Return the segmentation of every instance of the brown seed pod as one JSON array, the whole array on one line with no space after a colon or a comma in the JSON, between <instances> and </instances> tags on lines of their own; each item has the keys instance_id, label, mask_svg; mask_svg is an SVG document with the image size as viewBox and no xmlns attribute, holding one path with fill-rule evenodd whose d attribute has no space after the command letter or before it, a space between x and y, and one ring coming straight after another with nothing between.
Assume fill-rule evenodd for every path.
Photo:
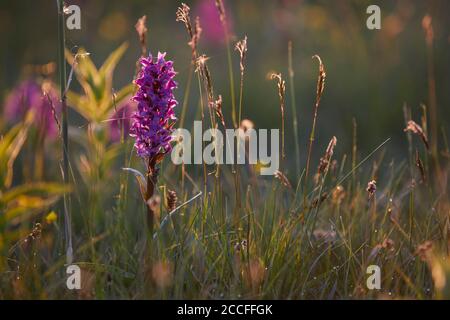
<instances>
[{"instance_id":1,"label":"brown seed pod","mask_svg":"<svg viewBox=\"0 0 450 320\"><path fill-rule=\"evenodd\" d=\"M366 189L367 193L368 191L369 197L373 197L377 189L376 182L375 180L370 180L372 181L369 181Z\"/></svg>"},{"instance_id":2,"label":"brown seed pod","mask_svg":"<svg viewBox=\"0 0 450 320\"><path fill-rule=\"evenodd\" d=\"M178 200L177 194L176 192L172 190L168 190L167 197L167 204L169 212L173 211L176 208Z\"/></svg>"}]
</instances>

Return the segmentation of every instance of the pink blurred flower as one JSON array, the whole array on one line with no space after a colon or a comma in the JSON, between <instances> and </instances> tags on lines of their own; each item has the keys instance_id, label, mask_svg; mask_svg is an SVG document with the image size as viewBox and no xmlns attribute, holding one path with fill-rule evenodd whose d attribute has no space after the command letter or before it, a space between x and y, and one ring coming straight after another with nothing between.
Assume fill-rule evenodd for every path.
<instances>
[{"instance_id":1,"label":"pink blurred flower","mask_svg":"<svg viewBox=\"0 0 450 320\"><path fill-rule=\"evenodd\" d=\"M47 138L56 138L58 134L58 127L53 112L60 113L61 107L59 100L59 94L53 85L47 81L40 85L34 80L29 79L24 81L15 87L6 98L4 108L4 116L6 120L13 123L21 121L29 110L34 109L35 113L34 121L37 129L45 131L44 132Z\"/></svg>"},{"instance_id":2,"label":"pink blurred flower","mask_svg":"<svg viewBox=\"0 0 450 320\"><path fill-rule=\"evenodd\" d=\"M225 42L225 35L223 27L219 17L218 9L214 0L200 0L194 10L195 16L199 16L200 20L200 24L203 30L202 37L207 43L216 44ZM226 24L228 29L228 33L231 34L232 28L232 21L229 8L227 5L226 1L223 0L226 16Z\"/></svg>"}]
</instances>

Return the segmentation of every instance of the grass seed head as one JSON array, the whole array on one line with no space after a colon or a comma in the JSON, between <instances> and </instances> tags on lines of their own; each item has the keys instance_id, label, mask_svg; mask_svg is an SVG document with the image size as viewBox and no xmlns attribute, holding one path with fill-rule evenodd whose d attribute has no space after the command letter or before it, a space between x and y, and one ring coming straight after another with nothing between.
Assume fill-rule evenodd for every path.
<instances>
[{"instance_id":1,"label":"grass seed head","mask_svg":"<svg viewBox=\"0 0 450 320\"><path fill-rule=\"evenodd\" d=\"M176 21L179 22L183 22L189 34L190 38L192 38L193 34L191 22L189 12L190 14L190 7L184 3L182 3L180 8L179 6L176 12Z\"/></svg>"},{"instance_id":2,"label":"grass seed head","mask_svg":"<svg viewBox=\"0 0 450 320\"><path fill-rule=\"evenodd\" d=\"M282 184L284 186L290 189L292 189L292 186L288 179L281 171L277 170L274 174L275 178L277 178Z\"/></svg>"},{"instance_id":3,"label":"grass seed head","mask_svg":"<svg viewBox=\"0 0 450 320\"><path fill-rule=\"evenodd\" d=\"M270 75L270 79L278 81L277 82L279 99L280 103L281 119L281 123L282 145L281 150L282 157L284 160L285 156L284 125L285 119L284 111L285 107L285 97L286 89L285 82L282 78L282 77L281 73L273 73Z\"/></svg>"},{"instance_id":4,"label":"grass seed head","mask_svg":"<svg viewBox=\"0 0 450 320\"><path fill-rule=\"evenodd\" d=\"M319 62L319 74L317 82L316 95L316 105L318 105L323 93L325 85L326 74L324 65L322 62L322 60L319 55L315 55L311 58L316 58Z\"/></svg>"},{"instance_id":5,"label":"grass seed head","mask_svg":"<svg viewBox=\"0 0 450 320\"><path fill-rule=\"evenodd\" d=\"M371 180L370 182L369 180L366 190L367 191L370 198L374 196L376 192L377 189L376 182L375 180Z\"/></svg>"},{"instance_id":6,"label":"grass seed head","mask_svg":"<svg viewBox=\"0 0 450 320\"><path fill-rule=\"evenodd\" d=\"M206 62L210 59L204 54L197 58L196 63L197 66L196 71L200 73L199 74L204 84L205 88L207 92L209 105L213 105L215 101L214 97L211 74L210 73Z\"/></svg>"},{"instance_id":7,"label":"grass seed head","mask_svg":"<svg viewBox=\"0 0 450 320\"><path fill-rule=\"evenodd\" d=\"M222 0L217 0L215 1L221 23L224 24L226 23L226 14L224 5Z\"/></svg>"},{"instance_id":8,"label":"grass seed head","mask_svg":"<svg viewBox=\"0 0 450 320\"><path fill-rule=\"evenodd\" d=\"M224 128L226 127L225 120L222 110L222 106L223 100L222 102L222 97L223 96L219 95L217 100L214 101L213 107L215 111L217 116L220 120Z\"/></svg>"},{"instance_id":9,"label":"grass seed head","mask_svg":"<svg viewBox=\"0 0 450 320\"><path fill-rule=\"evenodd\" d=\"M282 77L281 73L271 73L269 77L270 77L271 80L275 80L277 81L278 93L280 101L280 104L281 112L284 113L285 95L286 89L285 82L282 78Z\"/></svg>"},{"instance_id":10,"label":"grass seed head","mask_svg":"<svg viewBox=\"0 0 450 320\"><path fill-rule=\"evenodd\" d=\"M241 40L236 43L235 48L239 53L240 57L240 68L241 74L243 74L245 69L245 64L244 64L246 56L247 50L247 36L245 36L244 39Z\"/></svg>"},{"instance_id":11,"label":"grass seed head","mask_svg":"<svg viewBox=\"0 0 450 320\"><path fill-rule=\"evenodd\" d=\"M192 59L193 63L197 57L197 49L200 38L202 31L200 24L200 20L197 16L193 26L190 17L190 7L183 2L180 8L179 6L176 13L176 21L184 23L190 39L188 44L191 48L192 52Z\"/></svg>"},{"instance_id":12,"label":"grass seed head","mask_svg":"<svg viewBox=\"0 0 450 320\"><path fill-rule=\"evenodd\" d=\"M319 196L321 197L316 197L312 202L310 208L317 208L319 206L328 198L329 194L326 192L322 192L323 193Z\"/></svg>"},{"instance_id":13,"label":"grass seed head","mask_svg":"<svg viewBox=\"0 0 450 320\"><path fill-rule=\"evenodd\" d=\"M142 56L146 56L147 46L147 40L146 42L147 34L148 30L146 24L147 19L146 15L145 15L138 19L138 20L135 26L136 31L138 34L139 40L141 47L141 52Z\"/></svg>"},{"instance_id":14,"label":"grass seed head","mask_svg":"<svg viewBox=\"0 0 450 320\"><path fill-rule=\"evenodd\" d=\"M423 130L422 127L412 120L409 120L407 124L407 127L403 130L406 132L410 131L411 132L419 136L422 140L427 150L429 150L429 144L428 139Z\"/></svg>"},{"instance_id":15,"label":"grass seed head","mask_svg":"<svg viewBox=\"0 0 450 320\"><path fill-rule=\"evenodd\" d=\"M433 244L432 241L431 241L428 240L423 243L417 246L415 253L422 261L429 261L432 255Z\"/></svg>"},{"instance_id":16,"label":"grass seed head","mask_svg":"<svg viewBox=\"0 0 450 320\"><path fill-rule=\"evenodd\" d=\"M328 170L331 158L332 158L334 151L334 149L337 143L337 137L333 136L328 145L326 151L324 155L320 160L318 168L318 174L320 175L325 174Z\"/></svg>"}]
</instances>

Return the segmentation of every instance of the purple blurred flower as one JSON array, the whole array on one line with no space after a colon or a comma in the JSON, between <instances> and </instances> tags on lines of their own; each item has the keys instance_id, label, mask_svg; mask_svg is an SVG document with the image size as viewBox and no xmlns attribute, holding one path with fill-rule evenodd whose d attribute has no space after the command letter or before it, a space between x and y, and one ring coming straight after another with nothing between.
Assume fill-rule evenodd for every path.
<instances>
[{"instance_id":1,"label":"purple blurred flower","mask_svg":"<svg viewBox=\"0 0 450 320\"><path fill-rule=\"evenodd\" d=\"M137 111L133 113L130 131L130 136L136 137L135 146L138 156L145 158L152 158L159 154L170 152L172 148L170 143L172 140L172 126L176 117L173 109L178 104L173 94L173 90L177 87L177 83L173 79L176 74L173 68L173 61L165 61L165 53L158 53L158 57L155 59L151 56L140 58L141 69L136 81L138 90L133 100L137 102Z\"/></svg>"},{"instance_id":2,"label":"purple blurred flower","mask_svg":"<svg viewBox=\"0 0 450 320\"><path fill-rule=\"evenodd\" d=\"M109 123L109 132L111 141L116 142L120 140L123 128L123 136L125 137L129 135L131 123L130 122L133 113L136 109L136 104L133 100L120 106L117 110L113 115L111 120Z\"/></svg>"},{"instance_id":3,"label":"purple blurred flower","mask_svg":"<svg viewBox=\"0 0 450 320\"><path fill-rule=\"evenodd\" d=\"M194 11L195 15L199 16L201 25L203 30L202 35L204 37L205 41L214 44L224 43L226 41L223 26L220 20L218 10L216 4L214 0L201 0L196 7ZM225 7L226 19L225 19L229 35L231 34L232 28L232 21L230 17L230 11L225 1L223 1L224 7Z\"/></svg>"},{"instance_id":4,"label":"purple blurred flower","mask_svg":"<svg viewBox=\"0 0 450 320\"><path fill-rule=\"evenodd\" d=\"M45 133L47 138L55 138L58 133L58 127L53 114L52 105L55 111L59 114L61 107L58 93L54 86L49 81L45 81L41 86L35 80L25 80L14 88L11 93L7 96L5 103L4 116L7 121L13 122L17 122L22 120L27 112L32 108L35 112L35 116L34 121L37 128ZM45 91L48 96L43 95ZM50 103L49 98L52 102Z\"/></svg>"}]
</instances>

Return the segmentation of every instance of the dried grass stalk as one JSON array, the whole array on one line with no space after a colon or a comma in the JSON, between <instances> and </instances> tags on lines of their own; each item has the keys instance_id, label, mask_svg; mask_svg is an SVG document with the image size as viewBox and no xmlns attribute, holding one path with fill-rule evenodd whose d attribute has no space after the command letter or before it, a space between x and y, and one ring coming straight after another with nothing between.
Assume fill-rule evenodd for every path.
<instances>
[{"instance_id":1,"label":"dried grass stalk","mask_svg":"<svg viewBox=\"0 0 450 320\"><path fill-rule=\"evenodd\" d=\"M247 50L247 36L245 36L243 40L238 41L235 46L235 51L236 49L239 53L240 57L240 86L239 107L239 113L238 118L239 122L237 123L240 123L242 115L242 107L243 91L244 79L245 65L245 61Z\"/></svg>"},{"instance_id":2,"label":"dried grass stalk","mask_svg":"<svg viewBox=\"0 0 450 320\"><path fill-rule=\"evenodd\" d=\"M222 102L222 97L223 96L219 95L217 100L215 101L213 106L217 116L220 120L224 128L226 128L225 119L222 110L222 106L223 100Z\"/></svg>"},{"instance_id":3,"label":"dried grass stalk","mask_svg":"<svg viewBox=\"0 0 450 320\"><path fill-rule=\"evenodd\" d=\"M197 50L198 44L202 31L200 24L200 20L197 16L193 25L192 26L190 15L190 7L184 3L182 3L181 7L178 8L176 14L176 21L184 23L188 33L190 39L188 44L191 48L192 52L192 60L194 63L197 58Z\"/></svg>"},{"instance_id":4,"label":"dried grass stalk","mask_svg":"<svg viewBox=\"0 0 450 320\"><path fill-rule=\"evenodd\" d=\"M277 82L278 92L280 104L281 117L282 141L282 159L286 158L285 157L284 130L285 132L284 127L285 118L284 114L285 106L285 95L286 89L285 82L282 78L282 77L281 73L273 73L270 75L270 79L278 81Z\"/></svg>"},{"instance_id":5,"label":"dried grass stalk","mask_svg":"<svg viewBox=\"0 0 450 320\"><path fill-rule=\"evenodd\" d=\"M247 36L245 36L244 39L241 40L236 43L235 48L239 53L240 57L240 67L241 75L242 77L245 69L245 64L244 64L246 56L247 50Z\"/></svg>"},{"instance_id":6,"label":"dried grass stalk","mask_svg":"<svg viewBox=\"0 0 450 320\"><path fill-rule=\"evenodd\" d=\"M427 150L429 150L429 146L428 139L423 130L417 123L412 120L409 120L407 124L407 126L404 130L405 132L409 131L419 136L423 142Z\"/></svg>"},{"instance_id":7,"label":"dried grass stalk","mask_svg":"<svg viewBox=\"0 0 450 320\"><path fill-rule=\"evenodd\" d=\"M319 74L317 82L316 93L316 105L318 108L318 105L322 96L324 90L325 84L326 74L324 66L321 59L319 55L315 55L312 57L318 59L319 63Z\"/></svg>"},{"instance_id":8,"label":"dried grass stalk","mask_svg":"<svg viewBox=\"0 0 450 320\"><path fill-rule=\"evenodd\" d=\"M316 100L314 110L314 114L312 128L310 136L309 143L307 159L305 175L305 188L307 185L309 171L311 155L312 151L312 147L315 135L315 131L317 119L319 103L323 94L325 83L326 74L325 70L324 65L319 55L315 55L311 58L317 58L319 62L319 74L317 82L316 95Z\"/></svg>"},{"instance_id":9,"label":"dried grass stalk","mask_svg":"<svg viewBox=\"0 0 450 320\"><path fill-rule=\"evenodd\" d=\"M208 97L208 101L212 106L214 103L214 95L213 90L212 81L208 66L207 67L206 61L210 59L205 55L203 54L198 58L196 62L197 66L196 72L199 72L200 76L203 81Z\"/></svg>"},{"instance_id":10,"label":"dried grass stalk","mask_svg":"<svg viewBox=\"0 0 450 320\"><path fill-rule=\"evenodd\" d=\"M371 198L375 195L377 188L376 184L376 180L371 180L370 182L369 180L366 190L368 192L369 198Z\"/></svg>"},{"instance_id":11,"label":"dried grass stalk","mask_svg":"<svg viewBox=\"0 0 450 320\"><path fill-rule=\"evenodd\" d=\"M54 119L58 129L58 134L61 138L62 127L61 129L61 124L57 115L57 113L55 107L51 98L47 92L43 90L43 94L44 96L48 101L51 109L52 115Z\"/></svg>"},{"instance_id":12,"label":"dried grass stalk","mask_svg":"<svg viewBox=\"0 0 450 320\"><path fill-rule=\"evenodd\" d=\"M226 15L224 5L222 0L217 0L215 1L216 5L219 15L220 20L222 24L226 24Z\"/></svg>"},{"instance_id":13,"label":"dried grass stalk","mask_svg":"<svg viewBox=\"0 0 450 320\"><path fill-rule=\"evenodd\" d=\"M171 212L177 207L178 199L176 191L170 190L168 190L167 197L167 203L168 211Z\"/></svg>"},{"instance_id":14,"label":"dried grass stalk","mask_svg":"<svg viewBox=\"0 0 450 320\"><path fill-rule=\"evenodd\" d=\"M277 170L274 174L275 178L279 180L282 184L284 186L292 190L292 186L288 179L281 171Z\"/></svg>"},{"instance_id":15,"label":"dried grass stalk","mask_svg":"<svg viewBox=\"0 0 450 320\"><path fill-rule=\"evenodd\" d=\"M179 6L176 12L176 21L178 22L182 22L184 23L190 37L191 39L193 36L193 31L189 13L190 13L190 7L184 3L182 3L180 8Z\"/></svg>"},{"instance_id":16,"label":"dried grass stalk","mask_svg":"<svg viewBox=\"0 0 450 320\"><path fill-rule=\"evenodd\" d=\"M329 143L325 152L324 156L320 158L320 160L318 168L318 173L319 175L328 173L327 172L329 167L330 161L333 155L335 146L336 146L337 142L337 137L333 136Z\"/></svg>"},{"instance_id":17,"label":"dried grass stalk","mask_svg":"<svg viewBox=\"0 0 450 320\"><path fill-rule=\"evenodd\" d=\"M138 20L135 26L136 32L138 33L140 45L141 45L141 56L146 56L147 48L147 41L146 39L148 30L146 24L147 19L146 15L145 15L138 19Z\"/></svg>"},{"instance_id":18,"label":"dried grass stalk","mask_svg":"<svg viewBox=\"0 0 450 320\"><path fill-rule=\"evenodd\" d=\"M422 160L420 158L419 153L416 149L416 165L421 175L421 183L426 183L426 175L424 166Z\"/></svg>"}]
</instances>

